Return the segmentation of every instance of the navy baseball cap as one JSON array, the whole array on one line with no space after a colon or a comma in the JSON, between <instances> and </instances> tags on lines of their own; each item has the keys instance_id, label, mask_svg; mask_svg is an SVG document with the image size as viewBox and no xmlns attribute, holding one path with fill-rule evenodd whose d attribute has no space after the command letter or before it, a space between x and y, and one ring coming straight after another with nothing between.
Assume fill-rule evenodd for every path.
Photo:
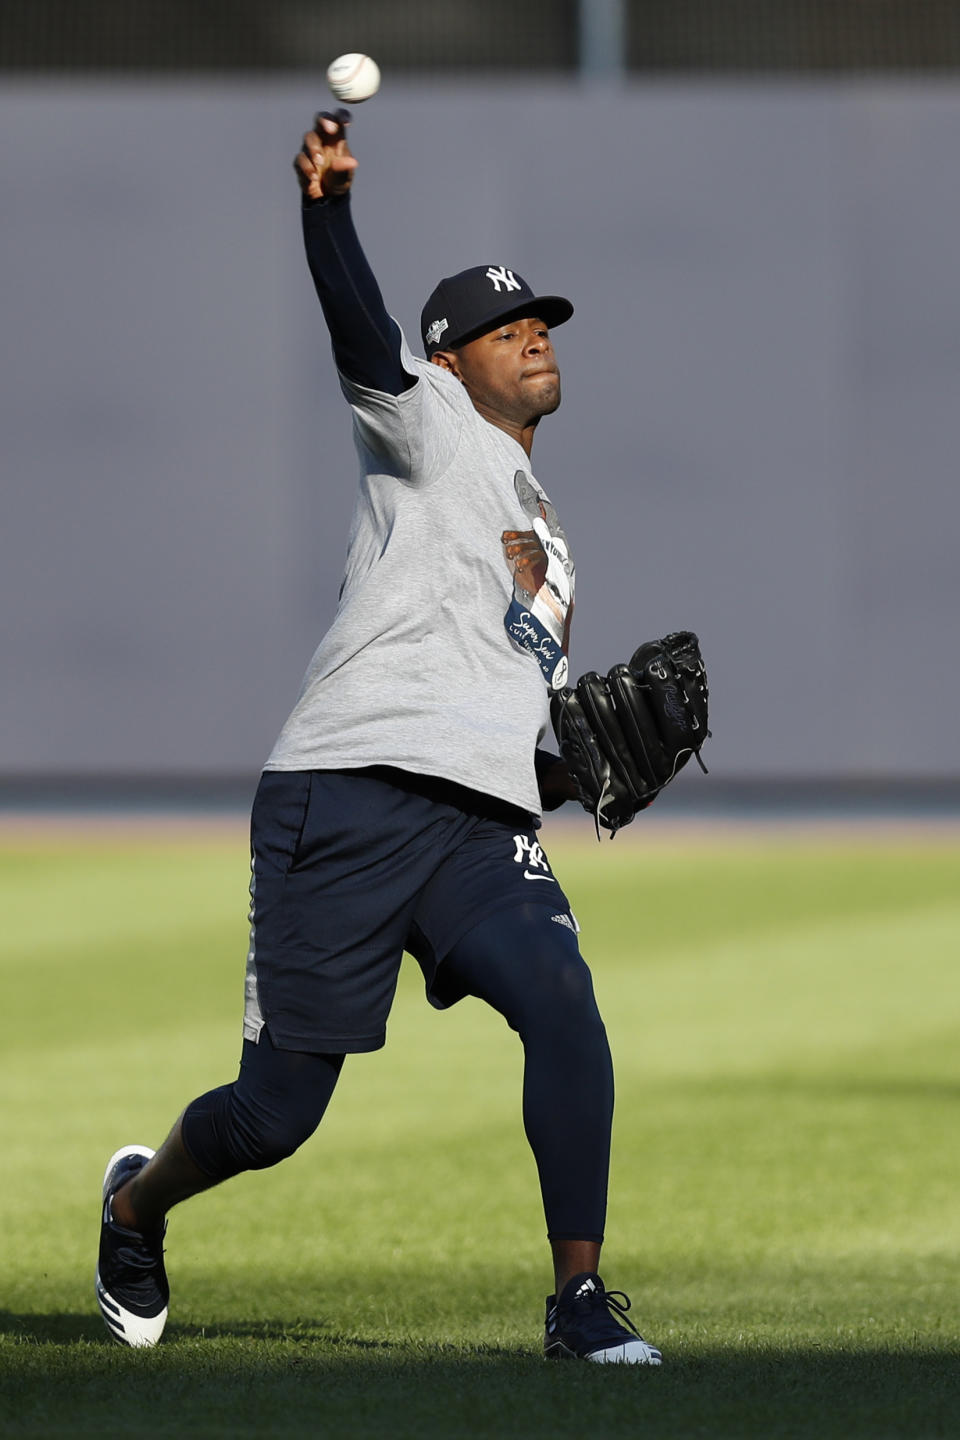
<instances>
[{"instance_id":1,"label":"navy baseball cap","mask_svg":"<svg viewBox=\"0 0 960 1440\"><path fill-rule=\"evenodd\" d=\"M525 280L506 266L475 266L441 281L428 299L421 315L421 333L428 360L439 349L448 349L465 343L497 328L511 318L534 315L550 327L562 324L572 316L574 307L567 299L557 296L537 296Z\"/></svg>"}]
</instances>

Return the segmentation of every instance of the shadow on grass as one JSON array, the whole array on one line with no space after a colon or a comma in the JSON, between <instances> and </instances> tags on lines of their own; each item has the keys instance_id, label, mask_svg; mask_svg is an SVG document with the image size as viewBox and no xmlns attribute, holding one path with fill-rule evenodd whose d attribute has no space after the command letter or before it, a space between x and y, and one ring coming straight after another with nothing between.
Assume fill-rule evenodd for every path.
<instances>
[{"instance_id":1,"label":"shadow on grass","mask_svg":"<svg viewBox=\"0 0 960 1440\"><path fill-rule=\"evenodd\" d=\"M319 1350L393 1352L399 1356L410 1354L410 1343L370 1339L348 1334L322 1321L289 1323L278 1319L234 1323L219 1323L193 1326L171 1321L166 1327L162 1344L155 1353L162 1355L178 1342L227 1341L258 1342L273 1346L317 1346ZM21 1314L0 1310L0 1336L28 1343L59 1346L77 1344L101 1345L110 1353L124 1354L126 1349L110 1339L98 1316L89 1314ZM523 1355L524 1351L488 1346L477 1346L463 1353L515 1359Z\"/></svg>"},{"instance_id":2,"label":"shadow on grass","mask_svg":"<svg viewBox=\"0 0 960 1440\"><path fill-rule=\"evenodd\" d=\"M63 1314L17 1314L0 1309L0 1335L13 1339L56 1344L69 1344L98 1338L91 1315Z\"/></svg>"},{"instance_id":3,"label":"shadow on grass","mask_svg":"<svg viewBox=\"0 0 960 1440\"><path fill-rule=\"evenodd\" d=\"M477 1440L515 1434L526 1440L580 1436L585 1428L611 1439L642 1434L645 1440L782 1440L928 1440L956 1436L960 1396L960 1349L919 1338L899 1346L716 1347L678 1339L662 1370L543 1362L534 1348L427 1344L409 1340L367 1341L311 1322L292 1326L281 1321L199 1328L175 1325L155 1351L131 1351L110 1342L88 1315L31 1315L0 1312L3 1364L1 1417L24 1437L140 1434L147 1416L151 1437L180 1435L283 1436L351 1434L352 1440Z\"/></svg>"}]
</instances>

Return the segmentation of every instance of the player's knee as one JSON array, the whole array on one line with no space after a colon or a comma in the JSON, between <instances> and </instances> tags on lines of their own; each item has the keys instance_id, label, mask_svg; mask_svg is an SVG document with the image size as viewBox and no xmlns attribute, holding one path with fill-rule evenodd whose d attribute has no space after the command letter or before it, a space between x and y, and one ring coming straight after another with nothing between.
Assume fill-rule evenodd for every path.
<instances>
[{"instance_id":1,"label":"player's knee","mask_svg":"<svg viewBox=\"0 0 960 1440\"><path fill-rule=\"evenodd\" d=\"M316 1129L323 1112L322 1107L312 1106L306 1098L293 1095L283 1099L273 1094L268 1098L247 1094L237 1082L207 1093L187 1107L182 1120L183 1139L190 1156L207 1175L219 1181L248 1170L269 1168L292 1155Z\"/></svg>"},{"instance_id":2,"label":"player's knee","mask_svg":"<svg viewBox=\"0 0 960 1440\"><path fill-rule=\"evenodd\" d=\"M575 1003L567 996L563 1002L557 1002L545 1012L544 1023L545 1032L553 1047L564 1054L571 1063L579 1055L587 1065L597 1057L608 1054L609 1050L605 1027L590 990L583 993Z\"/></svg>"},{"instance_id":3,"label":"player's knee","mask_svg":"<svg viewBox=\"0 0 960 1440\"><path fill-rule=\"evenodd\" d=\"M559 951L555 945L544 953L534 968L535 982L530 989L522 1033L536 1030L557 1046L582 1048L588 1051L606 1045L606 1033L596 1000L590 971L575 945Z\"/></svg>"},{"instance_id":4,"label":"player's knee","mask_svg":"<svg viewBox=\"0 0 960 1440\"><path fill-rule=\"evenodd\" d=\"M577 952L565 956L551 968L551 981L555 1003L558 1008L574 1013L585 1014L589 1012L598 1013L590 970L581 955Z\"/></svg>"},{"instance_id":5,"label":"player's knee","mask_svg":"<svg viewBox=\"0 0 960 1440\"><path fill-rule=\"evenodd\" d=\"M317 1113L299 1097L288 1096L285 1103L262 1103L252 1102L235 1090L229 1117L229 1146L235 1158L242 1163L242 1168L252 1170L269 1168L292 1156L315 1131L323 1112Z\"/></svg>"}]
</instances>

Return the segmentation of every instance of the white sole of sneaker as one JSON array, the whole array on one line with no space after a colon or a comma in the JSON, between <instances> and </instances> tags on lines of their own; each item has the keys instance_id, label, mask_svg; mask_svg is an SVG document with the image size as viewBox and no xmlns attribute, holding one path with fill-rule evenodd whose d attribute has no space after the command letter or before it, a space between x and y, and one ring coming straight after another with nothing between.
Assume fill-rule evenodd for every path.
<instances>
[{"instance_id":1,"label":"white sole of sneaker","mask_svg":"<svg viewBox=\"0 0 960 1440\"><path fill-rule=\"evenodd\" d=\"M595 1363L634 1364L652 1366L660 1366L662 1362L661 1352L643 1341L633 1340L595 1352L584 1358Z\"/></svg>"},{"instance_id":2,"label":"white sole of sneaker","mask_svg":"<svg viewBox=\"0 0 960 1440\"><path fill-rule=\"evenodd\" d=\"M168 1311L167 1306L156 1316L146 1317L127 1311L108 1293L101 1282L98 1265L95 1280L95 1288L98 1304L108 1331L113 1339L123 1345L134 1348L151 1348L157 1344L165 1327ZM106 1201L111 1190L114 1171L120 1161L134 1155L150 1159L156 1152L145 1145L128 1145L115 1152L107 1163L102 1184L102 1201Z\"/></svg>"}]
</instances>

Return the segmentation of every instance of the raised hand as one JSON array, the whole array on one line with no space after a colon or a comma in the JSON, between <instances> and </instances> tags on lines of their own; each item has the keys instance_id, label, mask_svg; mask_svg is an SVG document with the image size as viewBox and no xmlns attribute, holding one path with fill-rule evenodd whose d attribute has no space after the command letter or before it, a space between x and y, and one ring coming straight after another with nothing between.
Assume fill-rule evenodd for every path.
<instances>
[{"instance_id":1,"label":"raised hand","mask_svg":"<svg viewBox=\"0 0 960 1440\"><path fill-rule=\"evenodd\" d=\"M314 129L304 135L302 148L293 162L296 175L304 196L310 200L318 200L346 193L352 184L357 161L350 151L346 136L346 128L350 121L350 112L339 108L335 113L321 112L315 117Z\"/></svg>"}]
</instances>

